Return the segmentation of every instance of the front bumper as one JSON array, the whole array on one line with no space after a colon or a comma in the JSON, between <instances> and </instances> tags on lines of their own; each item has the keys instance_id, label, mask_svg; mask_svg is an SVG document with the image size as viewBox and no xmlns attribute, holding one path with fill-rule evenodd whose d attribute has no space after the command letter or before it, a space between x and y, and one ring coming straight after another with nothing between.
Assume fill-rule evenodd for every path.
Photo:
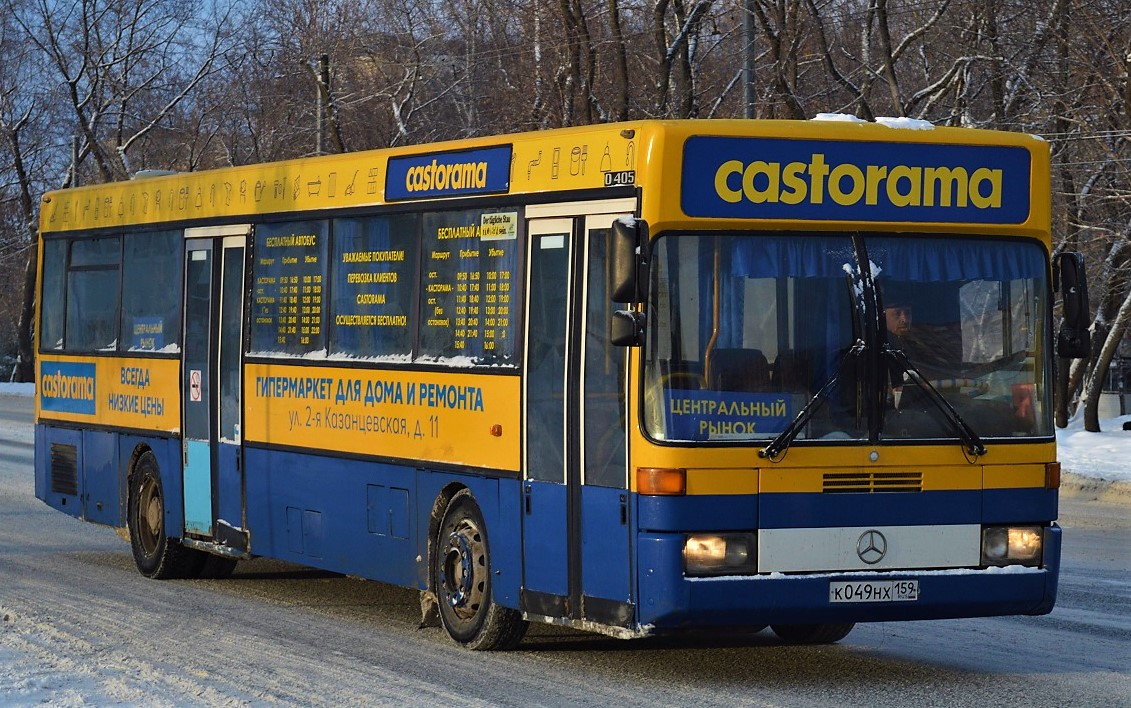
<instances>
[{"instance_id":1,"label":"front bumper","mask_svg":"<svg viewBox=\"0 0 1131 708\"><path fill-rule=\"evenodd\" d=\"M1037 615L1050 613L1056 598L1061 549L1061 529L1054 524L1047 528L1042 567L1027 567L891 570L880 572L810 573L776 573L706 578L685 578L682 567L683 534L641 534L638 539L639 577L638 623L661 630L691 627L735 627L780 623L787 624L840 623L935 619L1007 615ZM829 583L839 581L897 580L916 579L919 583L919 597L915 601L842 603L829 602Z\"/></svg>"}]
</instances>

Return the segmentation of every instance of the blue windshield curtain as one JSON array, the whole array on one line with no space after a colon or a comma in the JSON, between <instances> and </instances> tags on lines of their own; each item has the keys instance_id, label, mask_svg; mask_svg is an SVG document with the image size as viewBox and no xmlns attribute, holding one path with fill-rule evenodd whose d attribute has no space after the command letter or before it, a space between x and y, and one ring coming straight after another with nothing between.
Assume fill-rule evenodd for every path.
<instances>
[{"instance_id":1,"label":"blue windshield curtain","mask_svg":"<svg viewBox=\"0 0 1131 708\"><path fill-rule=\"evenodd\" d=\"M880 274L896 280L926 283L961 282L975 280L1009 281L1028 278L1043 279L1045 274L1045 260L1040 248L1030 243L931 239L870 238L866 241L869 257L880 269Z\"/></svg>"},{"instance_id":2,"label":"blue windshield curtain","mask_svg":"<svg viewBox=\"0 0 1131 708\"><path fill-rule=\"evenodd\" d=\"M1036 244L974 240L873 237L865 240L870 259L881 268L883 274L901 280L921 282L949 282L975 280L1013 280L1025 278L1044 278L1044 256ZM779 236L746 238L734 242L730 274L747 278L790 276L797 277L830 277L843 273L845 266L855 263L848 237Z\"/></svg>"},{"instance_id":3,"label":"blue windshield curtain","mask_svg":"<svg viewBox=\"0 0 1131 708\"><path fill-rule=\"evenodd\" d=\"M771 278L789 276L800 278L823 277L841 277L846 266L851 267L854 262L851 240L846 236L834 237L793 236L755 237L732 238L730 273L735 276L750 278Z\"/></svg>"}]
</instances>

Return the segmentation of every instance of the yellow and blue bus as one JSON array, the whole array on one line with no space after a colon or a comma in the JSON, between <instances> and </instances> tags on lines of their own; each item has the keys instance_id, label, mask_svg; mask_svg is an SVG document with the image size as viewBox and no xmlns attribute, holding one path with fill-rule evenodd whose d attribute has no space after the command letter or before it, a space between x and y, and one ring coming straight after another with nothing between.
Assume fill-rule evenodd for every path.
<instances>
[{"instance_id":1,"label":"yellow and blue bus","mask_svg":"<svg viewBox=\"0 0 1131 708\"><path fill-rule=\"evenodd\" d=\"M1052 419L1054 270L1050 252L1049 151L1044 141L1025 135L838 121L644 121L483 138L146 178L51 192L41 202L35 479L37 497L63 513L128 531L138 570L153 578L224 577L242 558L269 557L420 590L423 616L472 649L516 646L532 620L629 638L696 628L772 629L787 642L837 642L858 622L1049 613L1056 598L1061 533L1056 523L1059 478ZM1060 265L1066 297L1062 355L1079 350L1086 303L1078 260L1067 256Z\"/></svg>"}]
</instances>

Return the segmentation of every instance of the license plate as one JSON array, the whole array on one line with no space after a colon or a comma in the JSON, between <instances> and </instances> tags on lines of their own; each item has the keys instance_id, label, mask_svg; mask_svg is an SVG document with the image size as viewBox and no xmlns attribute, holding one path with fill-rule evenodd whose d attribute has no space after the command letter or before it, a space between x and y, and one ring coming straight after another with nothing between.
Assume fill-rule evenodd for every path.
<instances>
[{"instance_id":1,"label":"license plate","mask_svg":"<svg viewBox=\"0 0 1131 708\"><path fill-rule=\"evenodd\" d=\"M919 597L919 580L889 580L891 581L830 582L829 591L829 603L856 603L917 601Z\"/></svg>"}]
</instances>

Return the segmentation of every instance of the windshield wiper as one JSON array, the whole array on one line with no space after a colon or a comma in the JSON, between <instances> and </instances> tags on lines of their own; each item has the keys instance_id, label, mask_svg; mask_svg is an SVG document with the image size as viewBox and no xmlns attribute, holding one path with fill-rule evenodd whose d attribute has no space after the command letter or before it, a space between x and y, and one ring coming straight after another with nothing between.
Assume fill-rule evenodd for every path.
<instances>
[{"instance_id":1,"label":"windshield wiper","mask_svg":"<svg viewBox=\"0 0 1131 708\"><path fill-rule=\"evenodd\" d=\"M839 381L850 356L855 357L862 356L867 348L863 340L857 339L855 343L842 355L836 371L810 399L784 430L765 447L758 452L759 457L769 459L773 461L786 451L792 442L810 420L827 397L830 391Z\"/></svg>"},{"instance_id":2,"label":"windshield wiper","mask_svg":"<svg viewBox=\"0 0 1131 708\"><path fill-rule=\"evenodd\" d=\"M894 348L885 343L883 350L885 355L895 361L910 378L926 392L928 398L943 414L954 427L960 439L973 456L977 457L986 454L986 448L981 439L963 419L947 399L929 382L901 349Z\"/></svg>"}]
</instances>

